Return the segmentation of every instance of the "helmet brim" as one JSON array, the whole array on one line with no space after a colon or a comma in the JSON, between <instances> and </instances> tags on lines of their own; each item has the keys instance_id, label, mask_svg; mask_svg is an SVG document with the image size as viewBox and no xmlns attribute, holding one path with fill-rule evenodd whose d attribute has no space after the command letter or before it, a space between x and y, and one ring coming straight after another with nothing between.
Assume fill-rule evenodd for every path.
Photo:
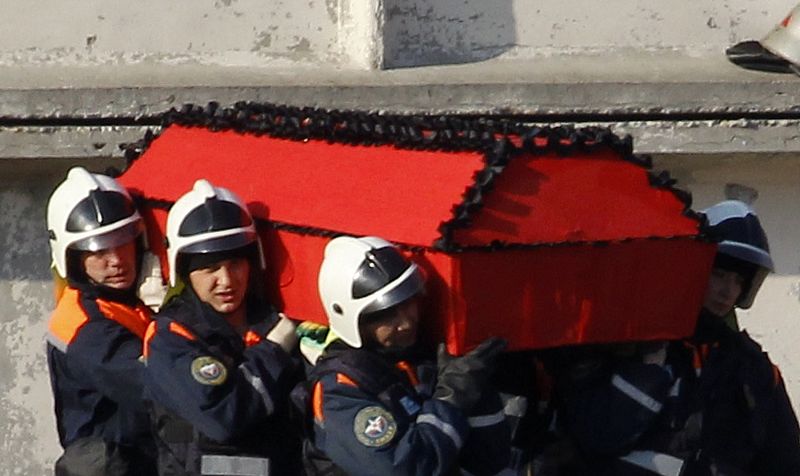
<instances>
[{"instance_id":1,"label":"helmet brim","mask_svg":"<svg viewBox=\"0 0 800 476\"><path fill-rule=\"evenodd\" d=\"M719 243L718 252L755 265L770 271L774 271L774 265L770 255L760 248L743 243L730 241L723 241Z\"/></svg>"},{"instance_id":2,"label":"helmet brim","mask_svg":"<svg viewBox=\"0 0 800 476\"><path fill-rule=\"evenodd\" d=\"M185 254L200 254L213 253L232 250L243 247L257 241L257 236L256 232L249 230L242 230L241 232L208 240L199 241L188 245L180 249L178 253Z\"/></svg>"}]
</instances>

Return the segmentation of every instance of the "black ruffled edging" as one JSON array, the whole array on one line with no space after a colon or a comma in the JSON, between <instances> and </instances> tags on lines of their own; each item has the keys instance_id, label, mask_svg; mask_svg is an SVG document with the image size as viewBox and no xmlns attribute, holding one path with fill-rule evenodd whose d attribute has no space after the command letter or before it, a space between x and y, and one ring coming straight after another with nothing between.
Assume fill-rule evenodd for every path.
<instances>
[{"instance_id":1,"label":"black ruffled edging","mask_svg":"<svg viewBox=\"0 0 800 476\"><path fill-rule=\"evenodd\" d=\"M647 169L651 186L670 190L684 205L684 214L702 223L702 218L691 209L691 194L675 187L675 180L666 172L653 174L651 157L634 155L631 136L621 138L607 128L597 127L574 128L570 126L542 127L509 120L484 118L470 119L449 115L426 116L412 115L388 115L355 111L339 111L243 102L222 109L216 101L203 106L185 104L180 110L172 109L162 115L162 129L173 124L189 127L202 127L214 131L232 130L244 134L262 135L299 141L314 140L365 146L391 146L402 149L453 151L474 151L484 154L484 167L474 175L472 184L467 187L460 202L452 207L452 218L441 223L438 229L440 236L432 245L433 249L449 252L570 245L579 244L574 242L556 243L509 243L496 241L483 246L464 247L454 241L454 231L470 227L470 219L482 206L484 196L490 193L495 179L515 156L525 153L537 155L552 154L568 157L578 154L587 155L602 149L612 149L625 160ZM335 231L258 219L261 225L293 233L332 237L345 233ZM122 145L128 168L147 148L158 135L149 129L142 140ZM162 200L137 197L147 206L168 209L172 203ZM426 247L400 245L407 250L420 251Z\"/></svg>"}]
</instances>

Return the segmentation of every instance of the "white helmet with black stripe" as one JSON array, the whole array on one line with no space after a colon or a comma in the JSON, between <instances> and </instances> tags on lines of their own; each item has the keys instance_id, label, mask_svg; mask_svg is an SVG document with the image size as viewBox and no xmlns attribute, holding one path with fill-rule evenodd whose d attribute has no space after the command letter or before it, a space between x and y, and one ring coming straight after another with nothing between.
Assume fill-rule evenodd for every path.
<instances>
[{"instance_id":1,"label":"white helmet with black stripe","mask_svg":"<svg viewBox=\"0 0 800 476\"><path fill-rule=\"evenodd\" d=\"M68 269L67 250L88 251L92 252L116 247L134 240L141 235L144 229L143 221L126 189L114 179L105 175L91 173L82 167L74 167L68 172L67 177L54 191L50 197L47 208L47 224L53 263L58 274L64 278L71 277L77 271Z\"/></svg>"},{"instance_id":2,"label":"white helmet with black stripe","mask_svg":"<svg viewBox=\"0 0 800 476\"><path fill-rule=\"evenodd\" d=\"M417 265L405 259L391 243L378 237L367 237L359 238L343 236L331 240L326 247L318 279L319 293L332 331L348 345L358 348L363 346L359 330L359 322L363 316L393 307L408 300L422 292L424 288L424 281L420 270Z\"/></svg>"},{"instance_id":3,"label":"white helmet with black stripe","mask_svg":"<svg viewBox=\"0 0 800 476\"><path fill-rule=\"evenodd\" d=\"M736 304L741 308L746 309L751 307L757 293L766 276L775 269L770 253L766 234L755 212L745 203L735 200L728 200L719 203L703 211L707 221L707 227L706 232L713 238L718 239L718 262L722 259L727 259L740 269L747 272L747 281Z\"/></svg>"},{"instance_id":4,"label":"white helmet with black stripe","mask_svg":"<svg viewBox=\"0 0 800 476\"><path fill-rule=\"evenodd\" d=\"M168 263L170 270L170 285L175 286L179 271L180 259L179 255L196 255L209 254L239 249L255 243L258 250L260 268L265 269L265 260L253 219L246 206L237 195L226 188L213 186L208 180L202 179L196 181L192 189L178 199L169 211L166 230Z\"/></svg>"}]
</instances>

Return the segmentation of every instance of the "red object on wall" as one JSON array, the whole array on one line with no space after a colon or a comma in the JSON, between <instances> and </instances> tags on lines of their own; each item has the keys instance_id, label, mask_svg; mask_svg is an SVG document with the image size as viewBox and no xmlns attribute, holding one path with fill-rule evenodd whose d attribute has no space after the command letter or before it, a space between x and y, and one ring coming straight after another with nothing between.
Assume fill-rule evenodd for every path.
<instances>
[{"instance_id":1,"label":"red object on wall","mask_svg":"<svg viewBox=\"0 0 800 476\"><path fill-rule=\"evenodd\" d=\"M682 337L692 333L716 247L698 239L698 221L683 213L685 205L671 188L652 186L647 170L610 145L592 144L565 156L554 149L518 149L508 161L489 168L484 149L463 147L458 151L401 148L388 144L347 143L310 137L303 140L173 124L164 129L119 179L135 195L144 198L150 241L167 271L163 246L166 212L163 208L188 190L199 177L237 192L258 219L267 256L270 293L288 315L305 320L326 321L315 285L324 247L334 234L377 235L398 244L425 269L428 277L428 328L433 339L446 338L450 352L461 353L490 335L506 336L512 349L544 348L560 345Z\"/></svg>"}]
</instances>

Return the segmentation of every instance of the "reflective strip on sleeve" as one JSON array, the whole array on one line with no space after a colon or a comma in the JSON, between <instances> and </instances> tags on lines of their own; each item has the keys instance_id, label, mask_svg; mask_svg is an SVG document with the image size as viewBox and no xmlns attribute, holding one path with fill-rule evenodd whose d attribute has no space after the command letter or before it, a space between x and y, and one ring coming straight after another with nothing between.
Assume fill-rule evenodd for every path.
<instances>
[{"instance_id":1,"label":"reflective strip on sleeve","mask_svg":"<svg viewBox=\"0 0 800 476\"><path fill-rule=\"evenodd\" d=\"M624 379L620 375L616 374L612 377L612 385L615 387L627 396L654 413L660 412L662 408L662 404L648 395L632 384Z\"/></svg>"},{"instance_id":2,"label":"reflective strip on sleeve","mask_svg":"<svg viewBox=\"0 0 800 476\"><path fill-rule=\"evenodd\" d=\"M501 393L501 397L505 403L504 408L505 414L512 417L522 418L527 414L528 404L528 400L526 397L518 395L513 396Z\"/></svg>"},{"instance_id":3,"label":"reflective strip on sleeve","mask_svg":"<svg viewBox=\"0 0 800 476\"><path fill-rule=\"evenodd\" d=\"M460 450L463 444L463 441L457 430L450 424L440 419L435 414L421 414L416 418L416 423L421 424L429 424L440 430L452 440L456 448Z\"/></svg>"},{"instance_id":4,"label":"reflective strip on sleeve","mask_svg":"<svg viewBox=\"0 0 800 476\"><path fill-rule=\"evenodd\" d=\"M680 476L684 464L683 460L667 454L650 451L633 451L627 455L619 458L623 461L662 476Z\"/></svg>"},{"instance_id":5,"label":"reflective strip on sleeve","mask_svg":"<svg viewBox=\"0 0 800 476\"><path fill-rule=\"evenodd\" d=\"M202 455L201 460L201 474L209 476L215 475L236 476L267 476L270 474L269 467L269 459L265 458L238 456L214 455Z\"/></svg>"},{"instance_id":6,"label":"reflective strip on sleeve","mask_svg":"<svg viewBox=\"0 0 800 476\"><path fill-rule=\"evenodd\" d=\"M681 384L682 382L682 378L678 377L670 389L669 394L670 397L678 397L680 393Z\"/></svg>"},{"instance_id":7,"label":"reflective strip on sleeve","mask_svg":"<svg viewBox=\"0 0 800 476\"><path fill-rule=\"evenodd\" d=\"M68 348L68 344L59 339L56 335L49 331L46 335L47 342L57 349L62 353L66 353Z\"/></svg>"},{"instance_id":8,"label":"reflective strip on sleeve","mask_svg":"<svg viewBox=\"0 0 800 476\"><path fill-rule=\"evenodd\" d=\"M504 421L506 416L503 410L501 410L493 414L482 415L470 417L468 419L469 426L473 428L477 428L486 427L498 424Z\"/></svg>"},{"instance_id":9,"label":"reflective strip on sleeve","mask_svg":"<svg viewBox=\"0 0 800 476\"><path fill-rule=\"evenodd\" d=\"M243 363L239 367L243 375L248 382L261 396L268 413L272 413L274 409L271 399L263 382L260 377L253 375L247 367Z\"/></svg>"}]
</instances>

